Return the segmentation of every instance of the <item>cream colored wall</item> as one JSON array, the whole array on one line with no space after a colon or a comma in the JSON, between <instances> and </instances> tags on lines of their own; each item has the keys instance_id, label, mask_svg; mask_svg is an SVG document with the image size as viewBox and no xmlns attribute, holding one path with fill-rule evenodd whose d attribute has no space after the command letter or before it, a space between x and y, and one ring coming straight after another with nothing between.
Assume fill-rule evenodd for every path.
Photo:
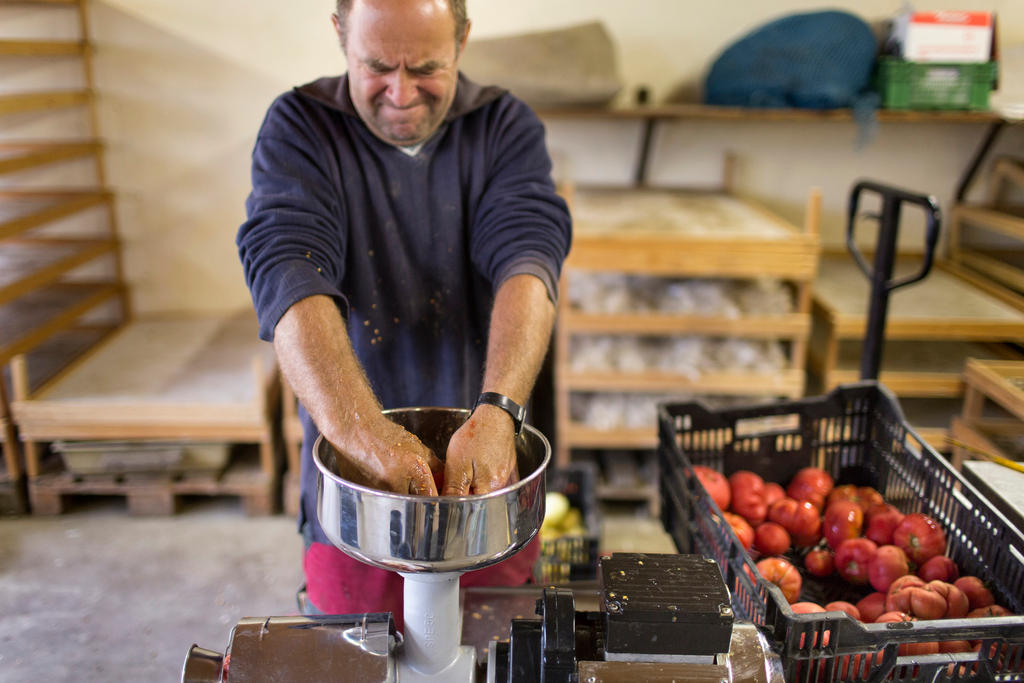
<instances>
[{"instance_id":1,"label":"cream colored wall","mask_svg":"<svg viewBox=\"0 0 1024 683\"><path fill-rule=\"evenodd\" d=\"M333 0L217 0L106 0L91 4L103 136L109 143L109 179L117 192L126 266L137 310L219 309L245 304L248 300L233 242L249 185L249 154L264 111L274 97L292 85L345 69L328 21ZM857 149L854 124L685 122L661 127L651 168L651 181L670 184L706 182L717 174L723 151L736 156L736 188L798 220L809 187L824 190L826 238L837 240L848 190L856 178L867 176L937 194L947 207L958 177L985 128L978 124L883 125L871 145ZM751 27L786 12L814 9L818 3L794 1L693 3L676 0L578 0L562 2L469 0L474 38L564 26L596 19L605 21L618 47L622 76L630 92L641 84L650 88L656 100L681 83L698 81L715 54ZM640 126L629 123L559 121L549 124L549 141L563 168L584 182L629 182ZM1016 0L966 1L928 5L997 10L1002 44L1024 42L1024 4ZM897 2L832 2L870 19L888 15ZM1024 155L1024 135L1019 128L1004 135L1002 147Z\"/></svg>"}]
</instances>

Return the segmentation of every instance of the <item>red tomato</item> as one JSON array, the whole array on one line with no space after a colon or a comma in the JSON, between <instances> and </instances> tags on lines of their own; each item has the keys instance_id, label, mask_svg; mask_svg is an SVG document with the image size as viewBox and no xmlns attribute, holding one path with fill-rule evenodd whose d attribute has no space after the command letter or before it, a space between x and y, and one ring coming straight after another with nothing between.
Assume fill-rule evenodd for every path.
<instances>
[{"instance_id":1,"label":"red tomato","mask_svg":"<svg viewBox=\"0 0 1024 683\"><path fill-rule=\"evenodd\" d=\"M731 498L730 484L723 474L709 467L700 465L695 465L694 472L710 496L723 512L729 509Z\"/></svg>"},{"instance_id":2,"label":"red tomato","mask_svg":"<svg viewBox=\"0 0 1024 683\"><path fill-rule=\"evenodd\" d=\"M974 610L995 604L994 596L979 578L972 576L967 576L954 580L953 585L960 589L968 598L970 610Z\"/></svg>"},{"instance_id":3,"label":"red tomato","mask_svg":"<svg viewBox=\"0 0 1024 683\"><path fill-rule=\"evenodd\" d=\"M742 517L736 514L728 512L724 512L723 517L733 530L745 550L750 550L755 539L755 533L753 527Z\"/></svg>"},{"instance_id":4,"label":"red tomato","mask_svg":"<svg viewBox=\"0 0 1024 683\"><path fill-rule=\"evenodd\" d=\"M877 552L877 545L868 539L862 538L844 540L837 548L835 554L836 571L848 582L858 585L868 584L868 573L870 564Z\"/></svg>"},{"instance_id":5,"label":"red tomato","mask_svg":"<svg viewBox=\"0 0 1024 683\"><path fill-rule=\"evenodd\" d=\"M763 496L765 483L761 476L749 470L739 470L730 475L728 479L734 497L738 490L745 493L749 492Z\"/></svg>"},{"instance_id":6,"label":"red tomato","mask_svg":"<svg viewBox=\"0 0 1024 683\"><path fill-rule=\"evenodd\" d=\"M800 613L804 614L809 613L821 613L826 611L826 609L816 603L805 601L803 602L797 602L790 605L790 607L794 613Z\"/></svg>"},{"instance_id":7,"label":"red tomato","mask_svg":"<svg viewBox=\"0 0 1024 683\"><path fill-rule=\"evenodd\" d=\"M911 656L931 654L937 654L939 651L939 646L937 642L927 642L925 643L904 643L899 646L898 651L898 656ZM875 623L884 623L908 621L916 621L911 616L894 610L880 616Z\"/></svg>"},{"instance_id":8,"label":"red tomato","mask_svg":"<svg viewBox=\"0 0 1024 683\"><path fill-rule=\"evenodd\" d=\"M917 569L916 574L925 581L940 580L938 581L953 582L959 578L959 569L955 563L951 558L944 556L935 556L927 561Z\"/></svg>"},{"instance_id":9,"label":"red tomato","mask_svg":"<svg viewBox=\"0 0 1024 683\"><path fill-rule=\"evenodd\" d=\"M765 579L779 587L785 597L789 603L797 603L802 585L802 578L797 569L789 562L780 558L774 557L760 560L756 565L758 571Z\"/></svg>"},{"instance_id":10,"label":"red tomato","mask_svg":"<svg viewBox=\"0 0 1024 683\"><path fill-rule=\"evenodd\" d=\"M913 513L906 516L895 529L893 533L893 544L897 545L903 549L914 564L921 565L936 555L944 555L946 548L946 541L944 533L937 521L926 515L919 513Z\"/></svg>"},{"instance_id":11,"label":"red tomato","mask_svg":"<svg viewBox=\"0 0 1024 683\"><path fill-rule=\"evenodd\" d=\"M804 559L804 565L808 572L815 576L823 577L830 576L835 571L834 558L833 554L830 550L824 549L817 549L809 551Z\"/></svg>"},{"instance_id":12,"label":"red tomato","mask_svg":"<svg viewBox=\"0 0 1024 683\"><path fill-rule=\"evenodd\" d=\"M833 488L834 483L830 475L822 469L814 467L809 467L799 470L787 487L786 491L788 496L797 500L811 500L819 509L824 506L825 500Z\"/></svg>"},{"instance_id":13,"label":"red tomato","mask_svg":"<svg viewBox=\"0 0 1024 683\"><path fill-rule=\"evenodd\" d=\"M951 584L941 581L936 580L928 582L927 587L942 596L946 603L946 610L941 618L958 618L965 617L969 611L969 601L965 594L958 588Z\"/></svg>"},{"instance_id":14,"label":"red tomato","mask_svg":"<svg viewBox=\"0 0 1024 683\"><path fill-rule=\"evenodd\" d=\"M971 611L967 614L967 618L979 618L994 617L1011 616L1014 614L1006 608L998 605L990 605L990 606L978 608Z\"/></svg>"},{"instance_id":15,"label":"red tomato","mask_svg":"<svg viewBox=\"0 0 1024 683\"><path fill-rule=\"evenodd\" d=\"M887 594L886 607L889 611L904 612L920 619L929 620L942 618L947 609L946 599L914 575L907 575L892 583Z\"/></svg>"},{"instance_id":16,"label":"red tomato","mask_svg":"<svg viewBox=\"0 0 1024 683\"><path fill-rule=\"evenodd\" d=\"M811 503L807 501L798 501L787 497L774 502L768 512L768 519L782 525L791 535L794 545L801 547L813 545L820 539L821 519L817 508Z\"/></svg>"},{"instance_id":17,"label":"red tomato","mask_svg":"<svg viewBox=\"0 0 1024 683\"><path fill-rule=\"evenodd\" d=\"M785 490L780 484L773 482L766 482L764 487L763 496L765 502L769 507L776 501L785 497Z\"/></svg>"},{"instance_id":18,"label":"red tomato","mask_svg":"<svg viewBox=\"0 0 1024 683\"><path fill-rule=\"evenodd\" d=\"M754 547L761 553L766 556L783 554L790 546L791 542L789 533L780 525L774 522L765 522L755 527L755 536Z\"/></svg>"},{"instance_id":19,"label":"red tomato","mask_svg":"<svg viewBox=\"0 0 1024 683\"><path fill-rule=\"evenodd\" d=\"M856 620L861 620L861 616L860 612L856 606L846 601L834 601L825 605L825 611L843 611Z\"/></svg>"},{"instance_id":20,"label":"red tomato","mask_svg":"<svg viewBox=\"0 0 1024 683\"><path fill-rule=\"evenodd\" d=\"M871 507L885 503L880 493L872 487L858 487L854 485L842 485L834 488L829 494L826 500L826 508L836 501L844 500L856 503L866 513Z\"/></svg>"},{"instance_id":21,"label":"red tomato","mask_svg":"<svg viewBox=\"0 0 1024 683\"><path fill-rule=\"evenodd\" d=\"M880 592L875 592L868 595L856 603L856 607L861 615L861 620L867 623L874 623L878 617L888 610L885 609L886 595Z\"/></svg>"},{"instance_id":22,"label":"red tomato","mask_svg":"<svg viewBox=\"0 0 1024 683\"><path fill-rule=\"evenodd\" d=\"M835 549L845 540L856 538L860 536L863 523L863 511L857 503L847 500L839 500L829 505L825 512L823 524L823 534L829 546Z\"/></svg>"},{"instance_id":23,"label":"red tomato","mask_svg":"<svg viewBox=\"0 0 1024 683\"><path fill-rule=\"evenodd\" d=\"M864 532L865 536L880 545L891 545L893 532L903 519L905 515L892 505L885 504L872 507L866 514L866 528Z\"/></svg>"},{"instance_id":24,"label":"red tomato","mask_svg":"<svg viewBox=\"0 0 1024 683\"><path fill-rule=\"evenodd\" d=\"M901 548L891 545L885 545L878 548L876 555L869 565L868 575L870 583L877 591L886 592L895 580L910 573L910 566L908 558Z\"/></svg>"},{"instance_id":25,"label":"red tomato","mask_svg":"<svg viewBox=\"0 0 1024 683\"><path fill-rule=\"evenodd\" d=\"M732 510L743 517L754 526L758 525L765 520L767 513L767 506L764 502L760 494L750 493L733 493Z\"/></svg>"}]
</instances>

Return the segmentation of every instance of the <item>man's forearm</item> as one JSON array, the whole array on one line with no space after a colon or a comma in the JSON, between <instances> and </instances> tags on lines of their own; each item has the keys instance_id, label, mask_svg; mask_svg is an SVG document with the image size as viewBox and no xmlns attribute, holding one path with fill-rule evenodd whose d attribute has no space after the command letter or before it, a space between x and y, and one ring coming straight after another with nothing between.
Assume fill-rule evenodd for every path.
<instances>
[{"instance_id":1,"label":"man's forearm","mask_svg":"<svg viewBox=\"0 0 1024 683\"><path fill-rule=\"evenodd\" d=\"M299 301L288 309L275 328L274 346L283 375L311 416L318 428L332 443L344 448L357 448L360 428L369 429L372 422L380 418L381 408L354 353L344 322L334 302L327 296L314 296Z\"/></svg>"},{"instance_id":2,"label":"man's forearm","mask_svg":"<svg viewBox=\"0 0 1024 683\"><path fill-rule=\"evenodd\" d=\"M482 390L501 393L521 404L526 402L532 390L547 351L555 317L555 307L548 297L546 287L540 279L528 274L520 274L506 280L495 295L490 324L486 367Z\"/></svg>"}]
</instances>

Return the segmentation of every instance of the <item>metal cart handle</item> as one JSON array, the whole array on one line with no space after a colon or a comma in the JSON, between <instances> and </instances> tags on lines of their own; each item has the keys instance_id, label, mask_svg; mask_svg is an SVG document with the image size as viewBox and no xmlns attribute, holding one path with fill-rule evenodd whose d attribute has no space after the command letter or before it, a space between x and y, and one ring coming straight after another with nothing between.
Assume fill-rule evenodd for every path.
<instances>
[{"instance_id":1,"label":"metal cart handle","mask_svg":"<svg viewBox=\"0 0 1024 683\"><path fill-rule=\"evenodd\" d=\"M891 280L891 268L882 281L887 292L916 282L925 278L933 265L934 252L939 236L941 216L940 210L934 197L910 192L871 181L860 181L855 186L850 195L846 239L848 249L861 270L873 283L877 277L879 256L889 245L885 228L891 228L892 253L894 257L901 205L903 202L920 205L925 211L926 227L924 258L920 272L897 280ZM873 272L855 243L855 226L861 193L866 190L879 194L883 200L882 214L873 214L865 213L860 216L879 220L880 230L876 251L876 268Z\"/></svg>"},{"instance_id":2,"label":"metal cart handle","mask_svg":"<svg viewBox=\"0 0 1024 683\"><path fill-rule=\"evenodd\" d=\"M887 312L889 292L924 279L931 269L940 228L940 210L934 197L911 192L871 181L860 181L854 187L850 196L846 239L848 248L858 266L871 282L870 306L861 362L861 380L873 380L878 378ZM895 261L901 208L904 203L920 205L924 210L927 222L922 268L915 274L899 279L892 278ZM882 200L881 214L862 214L880 222L873 269L869 266L855 243L855 227L861 195L865 191L878 194Z\"/></svg>"}]
</instances>

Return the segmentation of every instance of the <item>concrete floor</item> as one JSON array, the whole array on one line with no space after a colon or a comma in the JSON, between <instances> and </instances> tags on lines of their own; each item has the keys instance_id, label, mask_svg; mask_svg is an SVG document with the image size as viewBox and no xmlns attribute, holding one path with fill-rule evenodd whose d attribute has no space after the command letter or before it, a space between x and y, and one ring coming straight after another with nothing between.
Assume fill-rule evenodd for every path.
<instances>
[{"instance_id":1,"label":"concrete floor","mask_svg":"<svg viewBox=\"0 0 1024 683\"><path fill-rule=\"evenodd\" d=\"M238 503L224 498L188 506L176 517L142 518L128 516L123 504L98 499L57 518L0 518L0 682L11 681L178 681L186 652L193 643L223 652L233 625L244 616L296 614L295 592L301 581L301 541L291 517L246 518Z\"/></svg>"},{"instance_id":2,"label":"concrete floor","mask_svg":"<svg viewBox=\"0 0 1024 683\"><path fill-rule=\"evenodd\" d=\"M231 629L241 617L296 614L295 592L301 581L301 539L290 516L248 518L233 499L195 499L175 517L145 518L129 516L122 500L81 497L69 513L58 517L0 518L0 683L30 681L178 681L186 652L193 643L221 652L226 648ZM605 515L601 546L609 551L675 552L670 540L656 521L632 516Z\"/></svg>"}]
</instances>

